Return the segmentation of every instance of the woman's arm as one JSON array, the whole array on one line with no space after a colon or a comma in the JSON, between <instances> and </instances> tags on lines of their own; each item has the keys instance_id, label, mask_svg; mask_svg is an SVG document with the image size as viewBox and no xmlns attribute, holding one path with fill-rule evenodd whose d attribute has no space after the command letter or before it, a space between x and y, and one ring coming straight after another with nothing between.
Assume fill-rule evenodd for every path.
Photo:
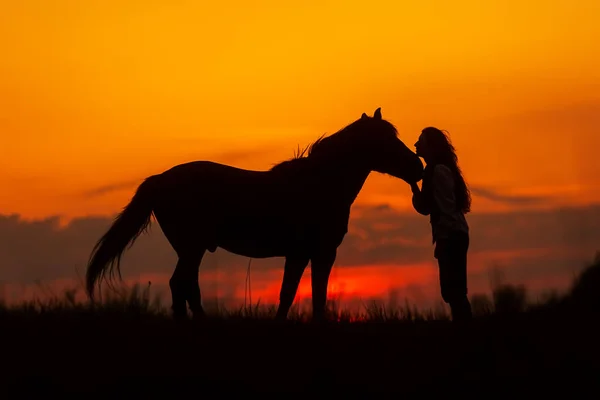
<instances>
[{"instance_id":1,"label":"woman's arm","mask_svg":"<svg viewBox=\"0 0 600 400\"><path fill-rule=\"evenodd\" d=\"M456 209L456 203L454 187L454 177L450 169L444 165L436 165L433 176L433 192L436 203L441 211L442 215L452 215Z\"/></svg>"},{"instance_id":2,"label":"woman's arm","mask_svg":"<svg viewBox=\"0 0 600 400\"><path fill-rule=\"evenodd\" d=\"M413 194L412 199L412 204L415 210L419 213L423 215L429 215L430 211L423 199L423 196L417 184L412 182L411 189Z\"/></svg>"},{"instance_id":3,"label":"woman's arm","mask_svg":"<svg viewBox=\"0 0 600 400\"><path fill-rule=\"evenodd\" d=\"M439 164L434 171L433 182L433 187L434 197L440 211L440 217L437 224L441 231L447 232L455 228L458 222L457 219L457 213L454 176L449 168Z\"/></svg>"}]
</instances>

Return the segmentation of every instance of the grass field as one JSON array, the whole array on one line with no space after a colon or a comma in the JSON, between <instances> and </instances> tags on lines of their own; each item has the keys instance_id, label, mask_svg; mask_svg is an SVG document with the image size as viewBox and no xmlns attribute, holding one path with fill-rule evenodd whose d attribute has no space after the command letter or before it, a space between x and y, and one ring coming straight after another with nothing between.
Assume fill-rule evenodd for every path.
<instances>
[{"instance_id":1,"label":"grass field","mask_svg":"<svg viewBox=\"0 0 600 400\"><path fill-rule=\"evenodd\" d=\"M52 301L0 307L0 332L3 399L48 397L66 393L104 398L178 398L183 397L212 398L256 392L313 395L373 395L377 397L422 397L428 395L459 395L474 398L561 396L595 398L600 394L600 256L596 261L583 271L566 295L551 298L543 304L526 305L522 290L508 286L497 288L489 301L473 299L477 318L468 326L454 326L445 315L373 306L362 315L350 315L332 309L332 321L322 325L311 324L296 311L287 323L276 323L271 319L274 308L255 308L223 312L203 322L176 323L145 291L135 288L96 307L76 301L72 291Z\"/></svg>"}]
</instances>

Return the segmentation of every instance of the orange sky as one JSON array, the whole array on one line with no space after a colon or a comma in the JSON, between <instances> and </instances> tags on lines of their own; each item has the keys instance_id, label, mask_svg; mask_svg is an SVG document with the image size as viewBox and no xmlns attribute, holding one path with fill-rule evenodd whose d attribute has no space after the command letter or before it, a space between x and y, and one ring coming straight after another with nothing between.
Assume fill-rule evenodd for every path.
<instances>
[{"instance_id":1,"label":"orange sky","mask_svg":"<svg viewBox=\"0 0 600 400\"><path fill-rule=\"evenodd\" d=\"M65 218L95 214L112 215L128 202L137 181L188 160L209 159L248 168L265 169L326 132L331 133L379 107L411 148L422 128L431 124L450 131L463 168L470 185L508 195L538 195L554 197L552 205L600 202L600 161L596 154L600 144L600 55L597 51L599 1L558 2L505 0L496 2L435 0L424 2L375 1L308 1L287 5L284 1L172 2L125 0L85 1L2 0L0 18L0 164L0 214L20 213L25 219L60 215ZM373 173L356 203L385 204L408 210L410 189L403 182ZM473 212L501 211L510 208L475 194ZM115 186L103 195L87 195L91 190Z\"/></svg>"},{"instance_id":2,"label":"orange sky","mask_svg":"<svg viewBox=\"0 0 600 400\"><path fill-rule=\"evenodd\" d=\"M422 126L435 125L450 130L470 182L511 192L562 191L586 202L600 198L595 171L599 163L592 153L600 144L596 129L600 102L600 56L594 50L600 30L595 20L600 9L596 0L558 3L505 1L496 3L428 1L423 3L323 1L288 6L276 1L216 3L105 0L101 2L3 0L0 21L0 129L2 136L0 183L3 188L0 210L30 217L60 214L65 216L112 213L131 197L131 188L91 199L80 195L99 186L138 180L183 161L208 158L250 168L264 169L325 132L332 132L381 105L384 115L399 127L402 136L412 146ZM388 200L400 208L407 205L408 188L399 182L373 175L359 202ZM481 201L476 210L494 209L494 204Z\"/></svg>"}]
</instances>

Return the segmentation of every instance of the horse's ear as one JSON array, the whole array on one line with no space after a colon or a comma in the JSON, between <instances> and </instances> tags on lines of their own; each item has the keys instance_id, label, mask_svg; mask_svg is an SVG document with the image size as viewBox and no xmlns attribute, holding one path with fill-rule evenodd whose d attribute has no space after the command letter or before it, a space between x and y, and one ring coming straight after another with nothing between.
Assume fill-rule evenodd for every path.
<instances>
[{"instance_id":1,"label":"horse's ear","mask_svg":"<svg viewBox=\"0 0 600 400\"><path fill-rule=\"evenodd\" d=\"M374 118L380 120L382 119L381 110L381 108L379 108L375 111L373 119Z\"/></svg>"},{"instance_id":2,"label":"horse's ear","mask_svg":"<svg viewBox=\"0 0 600 400\"><path fill-rule=\"evenodd\" d=\"M366 113L364 113L361 115L361 119L365 120L363 119L368 119L368 117Z\"/></svg>"}]
</instances>

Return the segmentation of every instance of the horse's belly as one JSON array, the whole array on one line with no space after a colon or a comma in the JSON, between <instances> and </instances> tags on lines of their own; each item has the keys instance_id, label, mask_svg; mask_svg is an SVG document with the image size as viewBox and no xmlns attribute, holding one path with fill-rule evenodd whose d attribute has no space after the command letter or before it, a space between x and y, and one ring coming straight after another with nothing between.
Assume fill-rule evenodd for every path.
<instances>
[{"instance_id":1,"label":"horse's belly","mask_svg":"<svg viewBox=\"0 0 600 400\"><path fill-rule=\"evenodd\" d=\"M247 242L229 242L227 243L223 243L218 246L232 253L243 256L255 259L277 257L285 257L286 253L284 249L282 248L271 245L265 246L260 246Z\"/></svg>"},{"instance_id":2,"label":"horse's belly","mask_svg":"<svg viewBox=\"0 0 600 400\"><path fill-rule=\"evenodd\" d=\"M216 245L230 252L247 257L256 258L282 257L286 255L286 249L287 245L286 241L272 235L247 234L243 235L239 234L230 234L219 239Z\"/></svg>"},{"instance_id":3,"label":"horse's belly","mask_svg":"<svg viewBox=\"0 0 600 400\"><path fill-rule=\"evenodd\" d=\"M255 217L228 218L221 221L218 225L216 239L214 246L219 247L236 254L254 258L284 257L290 254L309 254L322 248L338 248L347 232L347 222L322 224L309 219L297 219L293 221L280 217L263 215L261 218Z\"/></svg>"},{"instance_id":4,"label":"horse's belly","mask_svg":"<svg viewBox=\"0 0 600 400\"><path fill-rule=\"evenodd\" d=\"M292 239L293 235L291 227L287 226L279 221L250 221L239 220L228 223L224 221L218 228L217 240L215 244L219 247L236 254L254 258L283 257L286 253L288 248L293 245Z\"/></svg>"}]
</instances>

